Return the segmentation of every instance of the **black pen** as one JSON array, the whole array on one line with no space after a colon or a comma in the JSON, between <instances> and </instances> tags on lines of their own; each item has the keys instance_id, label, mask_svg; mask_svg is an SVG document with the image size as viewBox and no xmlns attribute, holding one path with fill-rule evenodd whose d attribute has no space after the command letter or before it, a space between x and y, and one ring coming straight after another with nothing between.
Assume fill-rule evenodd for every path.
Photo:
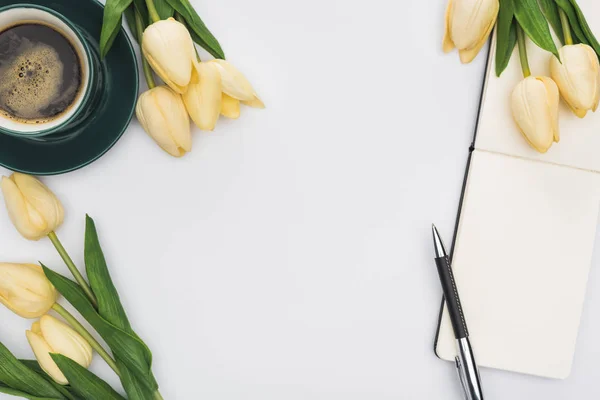
<instances>
[{"instance_id":1,"label":"black pen","mask_svg":"<svg viewBox=\"0 0 600 400\"><path fill-rule=\"evenodd\" d=\"M465 318L448 256L438 231L434 224L432 226L434 245L436 257L435 259L447 307L454 332L456 341L457 353L455 360L458 373L465 395L466 400L483 400L483 395L477 366L469 339L469 335Z\"/></svg>"}]
</instances>

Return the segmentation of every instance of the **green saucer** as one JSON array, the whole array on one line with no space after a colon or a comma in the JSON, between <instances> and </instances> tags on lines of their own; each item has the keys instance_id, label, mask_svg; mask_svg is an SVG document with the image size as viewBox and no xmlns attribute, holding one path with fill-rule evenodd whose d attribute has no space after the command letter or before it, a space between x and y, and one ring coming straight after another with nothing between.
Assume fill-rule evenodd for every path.
<instances>
[{"instance_id":1,"label":"green saucer","mask_svg":"<svg viewBox=\"0 0 600 400\"><path fill-rule=\"evenodd\" d=\"M37 175L53 175L69 172L90 164L108 151L120 138L129 124L133 115L138 94L138 70L136 56L129 39L123 28L116 38L110 52L100 64L98 40L102 26L103 6L95 0L27 0L19 2L46 6L63 15L78 27L90 46L93 54L99 65L99 81L86 118L80 123L59 134L43 140L22 139L0 133L0 165L12 170ZM14 4L14 0L0 0L0 7Z\"/></svg>"}]
</instances>

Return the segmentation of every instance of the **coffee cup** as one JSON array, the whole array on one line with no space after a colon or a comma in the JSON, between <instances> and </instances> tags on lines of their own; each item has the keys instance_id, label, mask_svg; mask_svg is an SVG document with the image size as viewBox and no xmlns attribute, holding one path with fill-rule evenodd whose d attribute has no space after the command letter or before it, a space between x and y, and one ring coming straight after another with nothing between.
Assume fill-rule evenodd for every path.
<instances>
[{"instance_id":1,"label":"coffee cup","mask_svg":"<svg viewBox=\"0 0 600 400\"><path fill-rule=\"evenodd\" d=\"M0 9L0 133L11 135L26 139L43 140L67 130L87 115L86 107L89 103L98 71L89 44L74 24L59 13L46 7L32 4L14 4Z\"/></svg>"}]
</instances>

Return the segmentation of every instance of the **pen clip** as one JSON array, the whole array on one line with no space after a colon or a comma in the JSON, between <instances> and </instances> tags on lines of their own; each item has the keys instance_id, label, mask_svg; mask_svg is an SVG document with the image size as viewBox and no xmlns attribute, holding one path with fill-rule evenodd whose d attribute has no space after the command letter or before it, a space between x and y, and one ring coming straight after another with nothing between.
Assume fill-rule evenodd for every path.
<instances>
[{"instance_id":1,"label":"pen clip","mask_svg":"<svg viewBox=\"0 0 600 400\"><path fill-rule=\"evenodd\" d=\"M466 400L471 400L471 397L468 388L467 383L466 372L464 367L461 362L459 356L455 357L455 362L459 378L464 394Z\"/></svg>"}]
</instances>

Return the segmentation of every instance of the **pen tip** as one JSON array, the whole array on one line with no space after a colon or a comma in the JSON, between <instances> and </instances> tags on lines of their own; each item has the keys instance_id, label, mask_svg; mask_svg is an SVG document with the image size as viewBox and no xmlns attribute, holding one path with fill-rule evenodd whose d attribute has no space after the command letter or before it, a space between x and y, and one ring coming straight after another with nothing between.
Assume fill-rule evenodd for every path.
<instances>
[{"instance_id":1,"label":"pen tip","mask_svg":"<svg viewBox=\"0 0 600 400\"><path fill-rule=\"evenodd\" d=\"M438 231L435 225L433 223L432 225L432 229L434 245L436 255L436 259L438 257L442 257L446 256L446 252L445 247Z\"/></svg>"}]
</instances>

